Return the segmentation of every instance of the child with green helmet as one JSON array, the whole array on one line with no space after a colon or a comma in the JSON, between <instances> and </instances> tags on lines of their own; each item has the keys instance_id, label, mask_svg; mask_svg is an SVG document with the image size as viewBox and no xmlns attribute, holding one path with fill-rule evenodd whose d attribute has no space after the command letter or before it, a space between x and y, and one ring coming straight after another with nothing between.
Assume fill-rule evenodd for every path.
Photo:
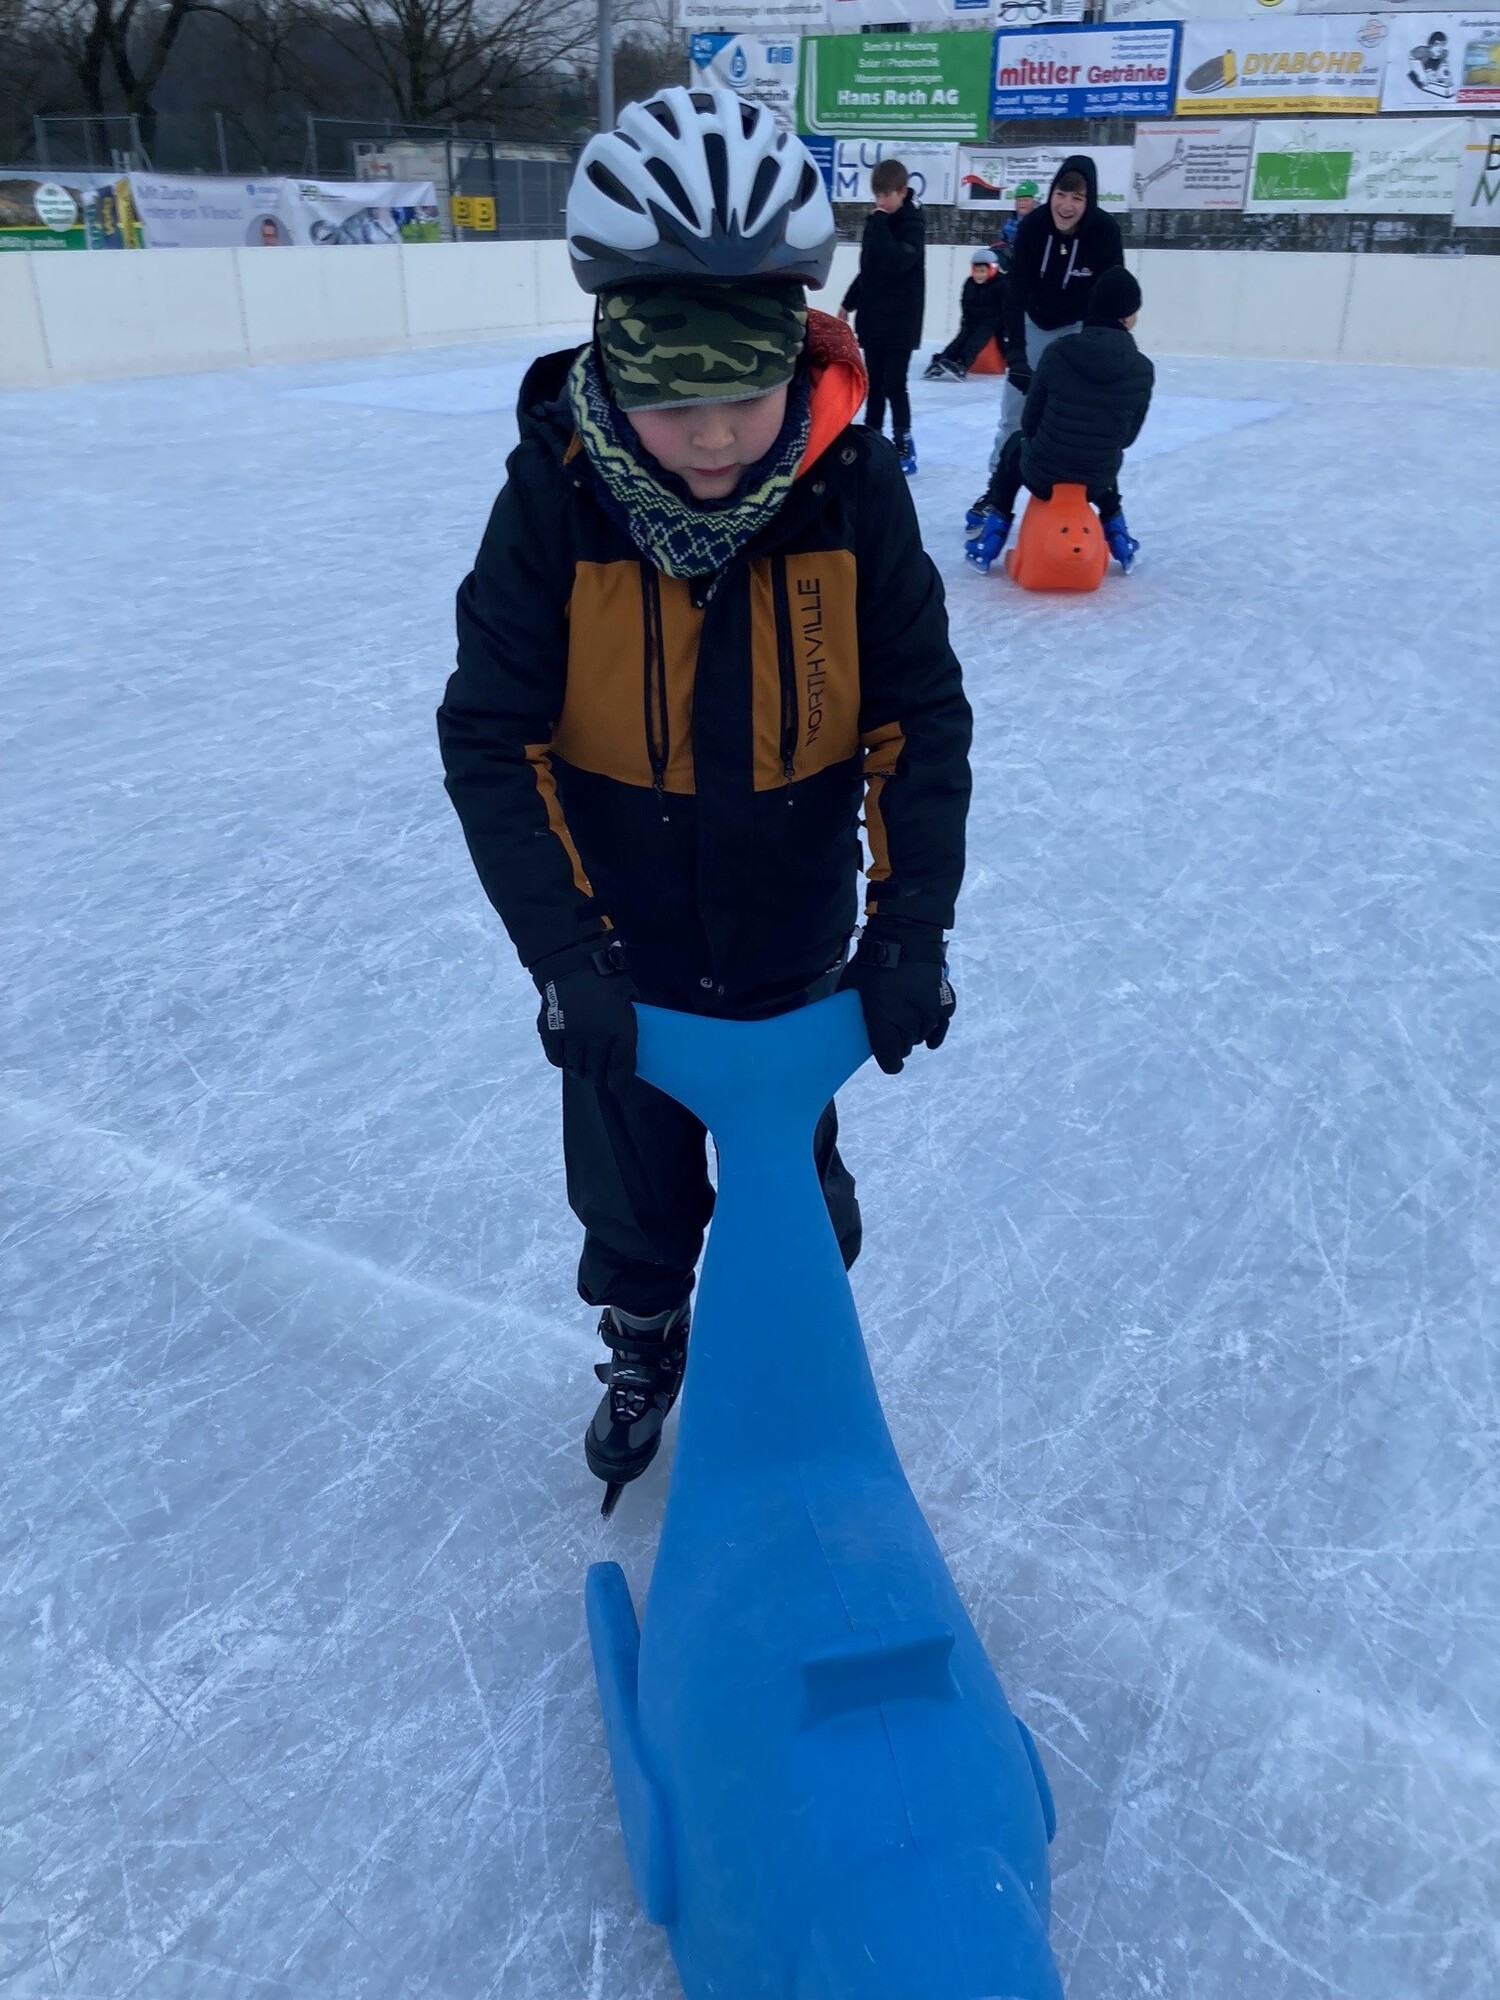
<instances>
[{"instance_id":1,"label":"child with green helmet","mask_svg":"<svg viewBox=\"0 0 1500 2000\"><path fill-rule=\"evenodd\" d=\"M713 1200L701 1123L635 1075L635 1000L734 1018L761 1018L855 986L880 1067L894 1073L917 1044L940 1045L953 1008L943 943L962 875L971 722L937 581L892 447L853 422L866 390L858 349L846 327L805 300L828 276L836 237L826 190L806 149L764 109L728 92L672 89L626 111L580 155L566 217L573 271L597 305L591 342L534 363L520 391L520 437L473 568L458 593L458 662L437 719L447 784L481 882L538 988L541 1043L561 1077L568 1199L586 1231L577 1287L602 1316L604 1397L585 1436L587 1462L613 1498L651 1463L682 1378L695 1270ZM814 1139L822 1185L847 1263L860 1248L860 1213L829 1105ZM850 959L864 829L865 928Z\"/></svg>"}]
</instances>

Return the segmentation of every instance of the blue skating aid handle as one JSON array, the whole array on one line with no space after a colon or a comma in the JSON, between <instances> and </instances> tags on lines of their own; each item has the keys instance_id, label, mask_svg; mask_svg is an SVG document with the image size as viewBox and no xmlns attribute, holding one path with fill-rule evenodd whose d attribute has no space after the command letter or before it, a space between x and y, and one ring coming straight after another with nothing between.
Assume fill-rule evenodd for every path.
<instances>
[{"instance_id":1,"label":"blue skating aid handle","mask_svg":"<svg viewBox=\"0 0 1500 2000\"><path fill-rule=\"evenodd\" d=\"M1050 1799L1038 1759L1007 1701L906 1482L879 1405L847 1279L812 1161L812 1133L822 1107L869 1055L858 999L848 992L768 1022L728 1022L640 1007L639 1074L689 1107L711 1128L719 1151L719 1190L695 1317L670 1494L641 1630L619 1567L597 1564L587 1581L590 1631L627 1852L645 1914L666 1926L687 2000L1062 2000L1048 1940Z\"/></svg>"}]
</instances>

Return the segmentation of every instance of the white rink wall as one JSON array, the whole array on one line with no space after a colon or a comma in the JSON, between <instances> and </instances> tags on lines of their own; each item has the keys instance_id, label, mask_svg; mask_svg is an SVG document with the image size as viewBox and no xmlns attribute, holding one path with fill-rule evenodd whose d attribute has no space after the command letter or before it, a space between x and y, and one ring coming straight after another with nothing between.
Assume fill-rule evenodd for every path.
<instances>
[{"instance_id":1,"label":"white rink wall","mask_svg":"<svg viewBox=\"0 0 1500 2000\"><path fill-rule=\"evenodd\" d=\"M561 240L525 243L335 248L172 250L85 254L13 254L0 258L0 388L27 387L82 380L177 373L407 349L580 324L586 314ZM1128 254L1146 296L1139 337L1151 353L1500 367L1500 258L1146 249ZM928 253L927 344L952 333L969 251L964 246L933 246ZM835 305L855 268L857 250L845 244L820 302Z\"/></svg>"}]
</instances>

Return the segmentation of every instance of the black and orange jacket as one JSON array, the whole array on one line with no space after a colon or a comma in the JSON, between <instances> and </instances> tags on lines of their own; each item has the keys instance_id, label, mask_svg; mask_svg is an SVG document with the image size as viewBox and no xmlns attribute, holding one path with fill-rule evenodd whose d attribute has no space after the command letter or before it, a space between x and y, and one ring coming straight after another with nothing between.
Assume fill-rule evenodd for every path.
<instances>
[{"instance_id":1,"label":"black and orange jacket","mask_svg":"<svg viewBox=\"0 0 1500 2000\"><path fill-rule=\"evenodd\" d=\"M573 351L536 362L521 389L521 434L472 571L457 593L458 661L437 720L447 784L482 883L526 965L612 929L622 937L642 996L693 1011L759 1011L812 981L841 959L855 922L863 804L870 911L949 926L962 874L971 722L936 571L923 550L907 485L889 444L850 422L864 393L863 373L848 329L815 312L809 350L814 378L812 437L797 479L777 519L719 574L690 583L661 574L603 509L561 392Z\"/></svg>"}]
</instances>

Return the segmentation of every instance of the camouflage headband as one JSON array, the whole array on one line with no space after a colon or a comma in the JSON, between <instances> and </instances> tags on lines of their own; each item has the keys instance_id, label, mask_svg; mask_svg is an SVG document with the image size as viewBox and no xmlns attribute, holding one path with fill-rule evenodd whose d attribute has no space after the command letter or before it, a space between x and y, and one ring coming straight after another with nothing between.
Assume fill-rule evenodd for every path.
<instances>
[{"instance_id":1,"label":"camouflage headband","mask_svg":"<svg viewBox=\"0 0 1500 2000\"><path fill-rule=\"evenodd\" d=\"M758 397L792 380L806 338L807 308L800 284L754 287L722 284L617 287L601 296L597 332L605 375L616 403L625 412L658 410L699 402L730 402Z\"/></svg>"}]
</instances>

